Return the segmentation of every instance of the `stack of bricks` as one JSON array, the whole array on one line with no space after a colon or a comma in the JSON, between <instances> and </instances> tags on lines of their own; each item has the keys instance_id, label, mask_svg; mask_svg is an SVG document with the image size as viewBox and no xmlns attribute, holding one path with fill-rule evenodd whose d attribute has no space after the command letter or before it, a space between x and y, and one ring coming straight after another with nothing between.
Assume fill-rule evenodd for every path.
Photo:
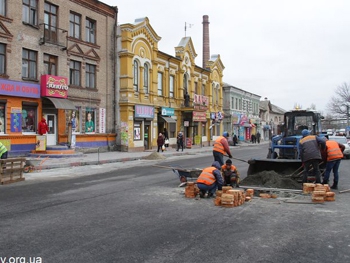
<instances>
[{"instance_id":1,"label":"stack of bricks","mask_svg":"<svg viewBox=\"0 0 350 263\"><path fill-rule=\"evenodd\" d=\"M224 186L221 191L219 189L216 193L216 197L213 203L217 206L228 207L230 208L242 205L246 200L246 195L243 191L235 189L234 188L233 190L231 186ZM248 194L252 194L251 192Z\"/></svg>"},{"instance_id":2,"label":"stack of bricks","mask_svg":"<svg viewBox=\"0 0 350 263\"><path fill-rule=\"evenodd\" d=\"M194 198L198 195L199 191L199 190L197 186L194 182L187 182L187 184L185 190L185 197L188 198Z\"/></svg>"},{"instance_id":3,"label":"stack of bricks","mask_svg":"<svg viewBox=\"0 0 350 263\"><path fill-rule=\"evenodd\" d=\"M249 200L253 199L254 193L254 189L247 189L246 192L246 196L245 201L251 201Z\"/></svg>"},{"instance_id":4,"label":"stack of bricks","mask_svg":"<svg viewBox=\"0 0 350 263\"><path fill-rule=\"evenodd\" d=\"M312 202L317 203L323 203L326 201L335 201L335 193L330 191L330 188L328 184L323 184L325 185L320 184L316 184L304 183L303 186L303 193L307 194L311 193L312 195Z\"/></svg>"}]
</instances>

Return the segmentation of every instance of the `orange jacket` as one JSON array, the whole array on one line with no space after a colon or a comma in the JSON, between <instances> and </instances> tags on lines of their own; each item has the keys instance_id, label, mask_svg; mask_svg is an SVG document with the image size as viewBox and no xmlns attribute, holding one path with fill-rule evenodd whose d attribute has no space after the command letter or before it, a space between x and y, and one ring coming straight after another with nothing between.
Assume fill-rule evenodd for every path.
<instances>
[{"instance_id":1,"label":"orange jacket","mask_svg":"<svg viewBox=\"0 0 350 263\"><path fill-rule=\"evenodd\" d=\"M197 180L197 183L202 183L206 185L212 185L216 180L215 175L214 177L213 171L217 169L214 167L208 167L204 169L200 175Z\"/></svg>"},{"instance_id":2,"label":"orange jacket","mask_svg":"<svg viewBox=\"0 0 350 263\"><path fill-rule=\"evenodd\" d=\"M225 153L229 155L231 154L226 137L220 136L214 141L213 147L213 151L219 152L223 154L225 154Z\"/></svg>"},{"instance_id":3,"label":"orange jacket","mask_svg":"<svg viewBox=\"0 0 350 263\"><path fill-rule=\"evenodd\" d=\"M328 140L326 141L327 155L327 161L331 161L341 159L343 158L343 154L341 149L339 147L338 143L335 141Z\"/></svg>"}]
</instances>

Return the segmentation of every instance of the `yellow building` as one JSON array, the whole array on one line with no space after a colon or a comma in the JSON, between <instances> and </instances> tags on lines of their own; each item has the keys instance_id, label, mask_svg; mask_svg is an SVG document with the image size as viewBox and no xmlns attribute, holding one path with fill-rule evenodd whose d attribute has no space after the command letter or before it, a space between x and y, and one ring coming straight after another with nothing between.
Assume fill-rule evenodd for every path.
<instances>
[{"instance_id":1,"label":"yellow building","mask_svg":"<svg viewBox=\"0 0 350 263\"><path fill-rule=\"evenodd\" d=\"M121 146L121 151L139 151L151 149L156 147L158 134L167 129L170 145L174 147L176 143L177 132L183 131L185 138L185 147L208 145L214 138L222 133L222 125L220 120L222 115L222 80L224 67L218 55L212 56L207 63L207 69L200 67L195 64L196 53L191 38L187 37L182 38L179 44L175 49L175 57L158 50L158 43L161 39L150 25L148 17L136 20L134 24L124 24L120 26L119 31L121 37L118 51L119 57L118 63L120 67L119 76L119 87L120 131L116 140Z\"/></svg>"}]
</instances>

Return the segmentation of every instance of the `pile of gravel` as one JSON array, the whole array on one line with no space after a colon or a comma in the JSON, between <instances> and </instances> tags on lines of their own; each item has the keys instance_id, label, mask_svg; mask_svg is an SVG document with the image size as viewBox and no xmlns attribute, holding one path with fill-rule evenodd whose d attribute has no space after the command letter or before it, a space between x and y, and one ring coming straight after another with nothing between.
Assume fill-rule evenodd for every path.
<instances>
[{"instance_id":1,"label":"pile of gravel","mask_svg":"<svg viewBox=\"0 0 350 263\"><path fill-rule=\"evenodd\" d=\"M149 155L143 158L143 159L150 160L158 160L165 159L167 158L163 155L157 152L154 152Z\"/></svg>"},{"instance_id":2,"label":"pile of gravel","mask_svg":"<svg viewBox=\"0 0 350 263\"><path fill-rule=\"evenodd\" d=\"M258 173L247 176L246 178L241 181L241 185L244 186L254 186L267 187L274 188L293 189L300 189L303 187L298 182L290 178L285 178L278 174L274 171L263 171Z\"/></svg>"}]
</instances>

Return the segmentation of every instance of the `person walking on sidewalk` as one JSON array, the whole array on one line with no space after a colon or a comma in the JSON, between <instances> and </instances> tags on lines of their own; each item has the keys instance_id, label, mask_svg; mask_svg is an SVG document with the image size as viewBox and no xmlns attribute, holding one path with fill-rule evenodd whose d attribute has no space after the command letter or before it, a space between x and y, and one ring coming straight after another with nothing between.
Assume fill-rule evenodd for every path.
<instances>
[{"instance_id":1,"label":"person walking on sidewalk","mask_svg":"<svg viewBox=\"0 0 350 263\"><path fill-rule=\"evenodd\" d=\"M177 150L175 151L179 151L180 147L181 148L183 152L184 147L183 144L183 135L182 131L180 131L177 136Z\"/></svg>"},{"instance_id":2,"label":"person walking on sidewalk","mask_svg":"<svg viewBox=\"0 0 350 263\"><path fill-rule=\"evenodd\" d=\"M157 144L158 148L157 151L158 153L161 149L162 153L164 150L163 148L165 140L163 134L161 133L159 133L159 135L157 139Z\"/></svg>"},{"instance_id":3,"label":"person walking on sidewalk","mask_svg":"<svg viewBox=\"0 0 350 263\"><path fill-rule=\"evenodd\" d=\"M214 161L218 161L220 165L220 167L225 164L224 163L223 156L225 154L229 156L229 158L232 158L228 143L228 132L224 131L222 136L219 136L214 142L213 147L213 151Z\"/></svg>"}]
</instances>

